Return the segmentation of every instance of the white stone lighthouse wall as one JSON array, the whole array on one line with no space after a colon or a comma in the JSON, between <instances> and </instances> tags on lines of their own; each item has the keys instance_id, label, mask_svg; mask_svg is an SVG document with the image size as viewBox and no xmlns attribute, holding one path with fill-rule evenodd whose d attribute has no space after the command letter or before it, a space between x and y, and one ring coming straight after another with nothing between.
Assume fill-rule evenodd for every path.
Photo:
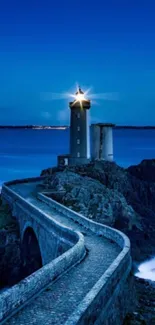
<instances>
[{"instance_id":1,"label":"white stone lighthouse wall","mask_svg":"<svg viewBox=\"0 0 155 325\"><path fill-rule=\"evenodd\" d=\"M109 161L113 161L113 132L112 127L103 127L102 130L102 148L101 159Z\"/></svg>"},{"instance_id":2,"label":"white stone lighthouse wall","mask_svg":"<svg viewBox=\"0 0 155 325\"><path fill-rule=\"evenodd\" d=\"M113 131L112 127L106 126L101 126L96 124L92 124L91 127L91 156L92 160L96 160L101 159L99 160L113 161Z\"/></svg>"},{"instance_id":3,"label":"white stone lighthouse wall","mask_svg":"<svg viewBox=\"0 0 155 325\"><path fill-rule=\"evenodd\" d=\"M94 124L90 126L91 134L91 159L94 160L99 159L99 155L100 143L100 130L99 126L98 126Z\"/></svg>"}]
</instances>

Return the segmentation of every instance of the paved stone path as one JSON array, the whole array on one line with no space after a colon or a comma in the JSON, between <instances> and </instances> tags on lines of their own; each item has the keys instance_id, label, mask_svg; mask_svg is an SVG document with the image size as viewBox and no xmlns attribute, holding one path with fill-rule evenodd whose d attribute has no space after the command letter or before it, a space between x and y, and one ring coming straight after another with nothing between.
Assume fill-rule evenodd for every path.
<instances>
[{"instance_id":1,"label":"paved stone path","mask_svg":"<svg viewBox=\"0 0 155 325\"><path fill-rule=\"evenodd\" d=\"M21 310L14 316L5 323L9 325L41 325L45 324L47 325L64 324L67 319L86 295L107 269L120 252L120 248L115 244L103 237L98 236L87 230L82 226L64 216L59 214L50 207L36 199L32 194L34 190L33 186L28 184L21 184L18 188L18 193L26 198L30 202L40 208L49 215L49 217L58 221L72 229L82 232L85 237L85 243L88 253L82 262L63 275L56 282L52 284L35 299ZM17 190L17 186L12 186L12 189Z\"/></svg>"}]
</instances>

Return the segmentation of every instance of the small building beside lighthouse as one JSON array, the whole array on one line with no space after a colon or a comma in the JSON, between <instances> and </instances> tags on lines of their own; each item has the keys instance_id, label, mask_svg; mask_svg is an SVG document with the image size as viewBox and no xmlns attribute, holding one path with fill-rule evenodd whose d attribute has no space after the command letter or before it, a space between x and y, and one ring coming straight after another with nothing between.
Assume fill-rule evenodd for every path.
<instances>
[{"instance_id":1,"label":"small building beside lighthouse","mask_svg":"<svg viewBox=\"0 0 155 325\"><path fill-rule=\"evenodd\" d=\"M111 123L99 123L95 124L92 124L91 127L91 159L92 161L99 160L113 161L113 128L115 125Z\"/></svg>"},{"instance_id":2,"label":"small building beside lighthouse","mask_svg":"<svg viewBox=\"0 0 155 325\"><path fill-rule=\"evenodd\" d=\"M80 86L78 90L76 93L75 99L74 101L69 103L70 111L70 150L69 165L85 164L89 162L90 160L90 144L89 123L89 110L91 105L90 100L86 99L84 93L81 89Z\"/></svg>"}]
</instances>

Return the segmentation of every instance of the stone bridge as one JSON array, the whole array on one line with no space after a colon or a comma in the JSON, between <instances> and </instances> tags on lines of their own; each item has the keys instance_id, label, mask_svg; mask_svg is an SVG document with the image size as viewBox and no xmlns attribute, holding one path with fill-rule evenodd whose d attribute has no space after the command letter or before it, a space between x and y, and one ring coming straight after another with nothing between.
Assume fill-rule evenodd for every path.
<instances>
[{"instance_id":1,"label":"stone bridge","mask_svg":"<svg viewBox=\"0 0 155 325\"><path fill-rule=\"evenodd\" d=\"M2 199L9 204L13 215L19 222L22 247L22 253L24 261L26 278L4 292L0 296L0 319L1 323L13 325L39 324L64 324L68 325L77 324L122 324L125 315L129 310L130 305L128 291L131 285L132 279L130 275L131 268L130 243L127 237L122 233L109 227L94 222L71 210L48 197L45 193L39 193L37 189L44 179L41 178L35 178L4 183L2 190Z\"/></svg>"}]
</instances>

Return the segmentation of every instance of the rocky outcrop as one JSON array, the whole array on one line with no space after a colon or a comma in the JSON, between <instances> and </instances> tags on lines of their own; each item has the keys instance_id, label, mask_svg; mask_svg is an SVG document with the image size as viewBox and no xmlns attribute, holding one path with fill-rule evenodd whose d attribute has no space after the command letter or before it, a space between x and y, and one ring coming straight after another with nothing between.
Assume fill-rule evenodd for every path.
<instances>
[{"instance_id":1,"label":"rocky outcrop","mask_svg":"<svg viewBox=\"0 0 155 325\"><path fill-rule=\"evenodd\" d=\"M47 175L44 184L45 190L50 189L54 191L62 191L62 196L60 201L64 204L72 208L88 217L100 222L117 228L125 232L130 238L132 245L132 254L134 259L138 261L142 261L149 257L154 253L155 241L155 182L147 181L145 176L143 181L144 171L140 178L140 171L141 165L145 166L149 164L154 168L154 160L147 162L143 161L140 165L126 169L122 168L115 163L107 162L97 162L81 166L66 167L63 171L58 168L49 169L42 172L42 175ZM136 171L138 167L139 173L137 177Z\"/></svg>"},{"instance_id":2,"label":"rocky outcrop","mask_svg":"<svg viewBox=\"0 0 155 325\"><path fill-rule=\"evenodd\" d=\"M144 160L138 165L130 166L128 169L129 172L134 176L143 181L151 182L155 182L155 159L150 160L146 159L148 160Z\"/></svg>"},{"instance_id":3,"label":"rocky outcrop","mask_svg":"<svg viewBox=\"0 0 155 325\"><path fill-rule=\"evenodd\" d=\"M110 189L100 182L99 181L86 176L84 177L78 174L68 171L54 173L53 177L48 180L48 185L51 190L62 191L63 194L61 200L62 203L72 209L94 220L101 222L105 224L114 226L114 225L120 214L126 218L126 222L131 224L135 222L135 213L132 208L132 207L128 205L124 196L116 190ZM47 189L47 183L45 183L46 187Z\"/></svg>"},{"instance_id":4,"label":"rocky outcrop","mask_svg":"<svg viewBox=\"0 0 155 325\"><path fill-rule=\"evenodd\" d=\"M8 227L8 229L4 229L0 230L0 282L0 287L11 286L21 280L21 253L20 246L19 233L17 227L14 225Z\"/></svg>"},{"instance_id":5,"label":"rocky outcrop","mask_svg":"<svg viewBox=\"0 0 155 325\"><path fill-rule=\"evenodd\" d=\"M127 315L125 321L124 320L124 325L138 325L142 324L146 325L155 324L155 312L154 314L155 306L155 285L153 282L144 280L143 279L135 278L135 283L137 295L137 302L136 307L134 312Z\"/></svg>"}]
</instances>

